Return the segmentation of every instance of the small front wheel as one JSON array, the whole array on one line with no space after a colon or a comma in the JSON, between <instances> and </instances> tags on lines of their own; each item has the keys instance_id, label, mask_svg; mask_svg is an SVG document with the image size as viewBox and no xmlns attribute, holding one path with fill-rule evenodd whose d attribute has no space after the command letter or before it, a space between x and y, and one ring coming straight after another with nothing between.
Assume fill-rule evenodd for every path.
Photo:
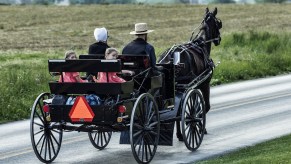
<instances>
[{"instance_id":1,"label":"small front wheel","mask_svg":"<svg viewBox=\"0 0 291 164\"><path fill-rule=\"evenodd\" d=\"M88 132L88 134L91 144L96 148L100 150L104 149L108 144L110 141L112 134L112 132L106 132L98 130L96 131Z\"/></svg>"},{"instance_id":2,"label":"small front wheel","mask_svg":"<svg viewBox=\"0 0 291 164\"><path fill-rule=\"evenodd\" d=\"M204 101L202 93L199 90L196 89L188 91L183 102L181 118L182 133L184 142L186 146L190 151L194 151L198 149L202 142L204 135L206 120L205 104Z\"/></svg>"},{"instance_id":3,"label":"small front wheel","mask_svg":"<svg viewBox=\"0 0 291 164\"><path fill-rule=\"evenodd\" d=\"M135 159L138 163L149 163L153 158L155 154L159 140L160 128L160 121L158 108L153 96L148 93L143 93L145 94L140 95L136 101L133 108L131 116L130 129L130 140L132 152Z\"/></svg>"},{"instance_id":4,"label":"small front wheel","mask_svg":"<svg viewBox=\"0 0 291 164\"><path fill-rule=\"evenodd\" d=\"M46 163L52 162L57 156L59 152L61 146L63 131L59 123L51 123L50 120L48 113L44 113L44 108L48 108L49 102L48 100L52 98L52 96L48 93L43 93L38 96L33 105L31 114L30 123L30 129L31 141L33 149L38 159L43 162Z\"/></svg>"}]
</instances>

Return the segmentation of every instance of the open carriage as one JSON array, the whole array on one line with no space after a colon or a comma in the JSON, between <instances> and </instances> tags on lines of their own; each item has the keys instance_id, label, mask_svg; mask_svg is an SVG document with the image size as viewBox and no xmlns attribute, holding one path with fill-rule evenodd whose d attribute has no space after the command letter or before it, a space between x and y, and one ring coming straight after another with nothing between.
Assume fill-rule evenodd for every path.
<instances>
[{"instance_id":1,"label":"open carriage","mask_svg":"<svg viewBox=\"0 0 291 164\"><path fill-rule=\"evenodd\" d=\"M126 143L129 138L134 157L138 163L147 163L151 161L155 154L158 145L172 145L173 131L175 121L181 121L181 125L184 141L187 148L192 151L197 149L203 140L205 124L205 113L203 96L200 91L195 89L195 85L188 86L175 83L174 72L175 74L175 67L179 67L179 63L173 63L176 59L170 64L162 64L163 69L157 70L148 66L148 56L142 56L122 55L119 59L115 60L90 59L68 60L48 60L49 72L87 72L93 70L105 72L119 72L123 69L128 69L133 70L137 73L131 77L124 77L128 81L124 83L62 83L53 81L49 83L51 93L43 93L39 95L33 104L31 118L31 139L34 151L39 160L43 162L52 162L57 156L61 146L63 131L71 131L88 132L89 138L93 146L99 149L104 149L110 141L112 132L124 132L129 131L129 135L120 141ZM85 96L94 94L99 96L103 99L102 103L95 105L90 105ZM67 105L63 102L53 100L60 97L68 98L73 96L76 99L73 105Z\"/></svg>"},{"instance_id":2,"label":"open carriage","mask_svg":"<svg viewBox=\"0 0 291 164\"><path fill-rule=\"evenodd\" d=\"M124 77L127 81L123 83L69 83L49 82L50 93L42 93L36 99L32 108L30 130L32 145L35 153L39 160L45 163L52 162L57 156L61 147L63 132L72 131L87 132L93 146L101 150L107 146L111 138L112 132L121 132L120 144L130 144L134 158L139 163L149 163L154 157L158 145L172 145L175 121L177 126L177 137L182 140L190 151L195 151L202 143L205 131L206 113L209 109L209 84L214 66L209 58L212 41L217 46L220 42L220 35L219 30L222 26L221 21L215 17L217 13L217 9L210 13L207 7L205 16L201 24L200 34L188 43L174 46L163 54L158 64L159 68L149 66L149 57L145 55L121 55L117 60L92 59L90 55L86 55L78 60L48 60L49 72L91 72L92 70L100 72L120 72L124 69L135 71L135 76ZM99 96L100 102L94 104L86 99L89 95ZM205 63L202 69L197 67L200 72L195 72L193 66L199 66L198 60ZM69 98L75 99L74 103L66 104ZM206 84L206 89L201 89L201 84ZM204 60L193 58L203 56ZM192 61L197 61L193 65Z\"/></svg>"}]
</instances>

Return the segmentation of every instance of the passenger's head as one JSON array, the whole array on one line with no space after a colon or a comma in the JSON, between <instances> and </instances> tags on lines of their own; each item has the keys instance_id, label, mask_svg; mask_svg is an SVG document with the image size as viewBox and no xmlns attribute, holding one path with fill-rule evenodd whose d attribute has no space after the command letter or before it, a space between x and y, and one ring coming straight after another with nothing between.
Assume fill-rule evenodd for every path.
<instances>
[{"instance_id":1,"label":"passenger's head","mask_svg":"<svg viewBox=\"0 0 291 164\"><path fill-rule=\"evenodd\" d=\"M96 28L94 31L94 36L97 42L107 42L108 36L108 32L106 28L102 27L103 28Z\"/></svg>"},{"instance_id":2,"label":"passenger's head","mask_svg":"<svg viewBox=\"0 0 291 164\"><path fill-rule=\"evenodd\" d=\"M70 50L66 52L65 55L65 59L77 59L77 56L75 51Z\"/></svg>"},{"instance_id":3,"label":"passenger's head","mask_svg":"<svg viewBox=\"0 0 291 164\"><path fill-rule=\"evenodd\" d=\"M107 48L105 52L105 59L116 59L118 55L118 53L117 49L113 48Z\"/></svg>"}]
</instances>

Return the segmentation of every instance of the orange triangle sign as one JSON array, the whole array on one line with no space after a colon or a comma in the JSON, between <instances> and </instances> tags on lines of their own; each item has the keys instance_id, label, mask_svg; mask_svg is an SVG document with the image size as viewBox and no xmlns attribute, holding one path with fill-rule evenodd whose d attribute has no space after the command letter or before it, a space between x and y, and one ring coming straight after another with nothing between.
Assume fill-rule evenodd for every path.
<instances>
[{"instance_id":1,"label":"orange triangle sign","mask_svg":"<svg viewBox=\"0 0 291 164\"><path fill-rule=\"evenodd\" d=\"M70 118L71 118L72 122L92 122L93 119L95 115L94 114L90 106L87 102L84 96L78 96L69 114Z\"/></svg>"}]
</instances>

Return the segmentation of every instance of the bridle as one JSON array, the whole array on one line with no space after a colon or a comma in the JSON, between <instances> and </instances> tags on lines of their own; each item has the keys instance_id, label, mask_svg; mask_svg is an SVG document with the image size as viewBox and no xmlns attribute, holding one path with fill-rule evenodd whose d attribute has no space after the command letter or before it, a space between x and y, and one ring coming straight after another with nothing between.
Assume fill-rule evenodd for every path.
<instances>
[{"instance_id":1,"label":"bridle","mask_svg":"<svg viewBox=\"0 0 291 164\"><path fill-rule=\"evenodd\" d=\"M199 25L193 30L190 39L190 41L192 41L197 38L201 31L201 30L205 28L207 32L206 35L209 35L209 26L207 22L210 20L208 19L214 19L216 28L215 26L214 30L217 30L211 32L216 34L214 35L217 37L204 41L201 42L205 44L205 43L214 42L216 46L217 45L219 44L221 39L219 29L223 28L222 27L222 23L220 19L216 18L213 14L213 13L210 12L206 14L206 15ZM196 29L197 29L200 28L200 31L194 36ZM218 43L215 43L216 42Z\"/></svg>"}]
</instances>

